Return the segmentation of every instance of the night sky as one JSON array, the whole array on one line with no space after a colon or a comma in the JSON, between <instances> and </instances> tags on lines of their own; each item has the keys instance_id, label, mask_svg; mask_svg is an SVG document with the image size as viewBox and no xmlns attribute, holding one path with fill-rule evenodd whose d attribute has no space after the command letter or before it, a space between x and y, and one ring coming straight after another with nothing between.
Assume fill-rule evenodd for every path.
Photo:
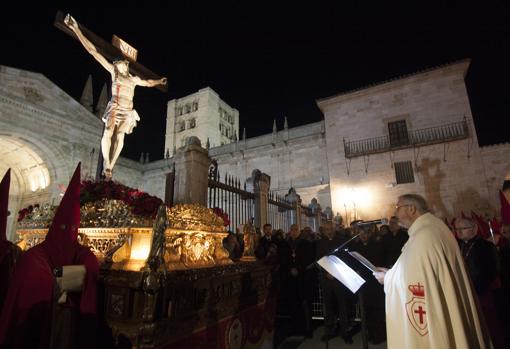
<instances>
[{"instance_id":1,"label":"night sky","mask_svg":"<svg viewBox=\"0 0 510 349\"><path fill-rule=\"evenodd\" d=\"M163 157L166 104L168 100L185 96L207 86L212 87L223 100L240 111L240 128L247 128L247 136L251 137L271 132L274 118L279 129L283 128L283 118L287 115L289 128L321 120L323 117L314 100L465 58L472 58L472 63L466 80L480 143L484 145L510 141L510 134L504 126L510 110L510 9L509 1L485 2L480 6L469 5L465 1L415 4L387 2L345 5L346 1L326 2L314 1L305 6L292 2L232 1L228 2L164 1L134 1L115 6L89 1L77 6L73 2L17 1L14 10L2 11L0 64L42 73L78 101L88 75L92 74L96 101L104 83L110 79L109 75L85 50L80 43L52 25L57 10L71 13L79 22L109 42L113 33L137 48L139 62L169 80L168 93L163 93L156 89L138 87L135 94L135 106L142 120L132 134L127 136L123 156L138 160L140 152L149 152L152 161Z\"/></svg>"}]
</instances>

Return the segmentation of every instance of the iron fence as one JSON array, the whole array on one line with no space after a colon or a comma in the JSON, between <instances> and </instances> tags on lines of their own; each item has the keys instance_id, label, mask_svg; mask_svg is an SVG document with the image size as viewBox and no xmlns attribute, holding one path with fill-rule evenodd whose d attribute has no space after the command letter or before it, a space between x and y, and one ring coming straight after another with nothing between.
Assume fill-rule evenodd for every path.
<instances>
[{"instance_id":1,"label":"iron fence","mask_svg":"<svg viewBox=\"0 0 510 349\"><path fill-rule=\"evenodd\" d=\"M282 196L281 196L274 192L269 192L268 199L268 223L272 225L273 229L276 230L280 229L284 231L284 232L288 232L292 223L295 222L296 208Z\"/></svg>"},{"instance_id":2,"label":"iron fence","mask_svg":"<svg viewBox=\"0 0 510 349\"><path fill-rule=\"evenodd\" d=\"M217 164L214 160L209 170L208 181L208 208L219 208L228 214L229 220L228 230L235 232L238 225L245 224L254 217L254 202L255 196L253 193L246 191L246 183L241 188L241 181L235 177L224 174L224 182L221 182L220 175Z\"/></svg>"}]
</instances>

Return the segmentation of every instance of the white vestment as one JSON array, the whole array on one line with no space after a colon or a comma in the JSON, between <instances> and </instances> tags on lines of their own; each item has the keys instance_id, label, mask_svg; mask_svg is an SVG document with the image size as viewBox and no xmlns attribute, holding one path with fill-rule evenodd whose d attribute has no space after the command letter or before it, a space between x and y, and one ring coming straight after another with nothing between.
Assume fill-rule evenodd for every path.
<instances>
[{"instance_id":1,"label":"white vestment","mask_svg":"<svg viewBox=\"0 0 510 349\"><path fill-rule=\"evenodd\" d=\"M429 212L417 218L409 229L409 239L403 248L400 256L395 264L386 274L384 281L384 288L386 295L386 319L388 348L395 349L431 348L435 349L446 348L474 349L479 348L491 348L490 338L476 303L472 286L468 277L458 245L452 233L444 223Z\"/></svg>"}]
</instances>

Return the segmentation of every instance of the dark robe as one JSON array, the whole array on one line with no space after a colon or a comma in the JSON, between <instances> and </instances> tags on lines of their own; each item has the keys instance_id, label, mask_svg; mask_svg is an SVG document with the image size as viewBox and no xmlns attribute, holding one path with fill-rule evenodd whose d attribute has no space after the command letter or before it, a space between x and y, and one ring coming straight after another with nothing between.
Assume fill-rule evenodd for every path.
<instances>
[{"instance_id":1,"label":"dark robe","mask_svg":"<svg viewBox=\"0 0 510 349\"><path fill-rule=\"evenodd\" d=\"M8 287L11 281L15 266L21 255L21 249L16 245L7 240L0 240L0 313L2 309L4 302L6 298Z\"/></svg>"},{"instance_id":2,"label":"dark robe","mask_svg":"<svg viewBox=\"0 0 510 349\"><path fill-rule=\"evenodd\" d=\"M307 266L314 262L314 253L313 244L308 240L301 238L294 240L290 238L278 243L278 260L280 263L280 269L281 291L287 301L289 306L295 332L308 335L311 330L311 304L315 284L313 271L307 270ZM292 274L293 269L297 270L297 275Z\"/></svg>"},{"instance_id":3,"label":"dark robe","mask_svg":"<svg viewBox=\"0 0 510 349\"><path fill-rule=\"evenodd\" d=\"M402 249L404 245L407 241L409 237L407 232L403 229L399 229L395 235L391 231L383 236L381 240L382 246L383 251L384 249L384 264L381 264L390 269L400 256Z\"/></svg>"}]
</instances>

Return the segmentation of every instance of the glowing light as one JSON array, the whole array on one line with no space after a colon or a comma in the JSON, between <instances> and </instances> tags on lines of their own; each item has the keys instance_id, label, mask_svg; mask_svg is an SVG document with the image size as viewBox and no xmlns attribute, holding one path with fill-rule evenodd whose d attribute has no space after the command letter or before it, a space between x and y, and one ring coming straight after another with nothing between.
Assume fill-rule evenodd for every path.
<instances>
[{"instance_id":1,"label":"glowing light","mask_svg":"<svg viewBox=\"0 0 510 349\"><path fill-rule=\"evenodd\" d=\"M371 197L370 191L366 188L362 187L344 187L344 188L336 190L335 195L335 200L339 206L346 206L350 207L357 206L365 206L370 203Z\"/></svg>"},{"instance_id":2,"label":"glowing light","mask_svg":"<svg viewBox=\"0 0 510 349\"><path fill-rule=\"evenodd\" d=\"M148 243L138 243L140 244L133 245L131 251L130 259L142 260L146 260L149 254L150 250L150 244Z\"/></svg>"},{"instance_id":3,"label":"glowing light","mask_svg":"<svg viewBox=\"0 0 510 349\"><path fill-rule=\"evenodd\" d=\"M366 214L372 207L374 198L371 191L366 186L352 187L344 187L340 187L333 191L333 205L336 211L342 212L347 222L349 222L355 219L359 219L360 213L362 212Z\"/></svg>"},{"instance_id":4,"label":"glowing light","mask_svg":"<svg viewBox=\"0 0 510 349\"><path fill-rule=\"evenodd\" d=\"M31 192L44 189L49 185L49 172L47 168L42 166L36 166L28 170L27 175L28 180Z\"/></svg>"}]
</instances>

